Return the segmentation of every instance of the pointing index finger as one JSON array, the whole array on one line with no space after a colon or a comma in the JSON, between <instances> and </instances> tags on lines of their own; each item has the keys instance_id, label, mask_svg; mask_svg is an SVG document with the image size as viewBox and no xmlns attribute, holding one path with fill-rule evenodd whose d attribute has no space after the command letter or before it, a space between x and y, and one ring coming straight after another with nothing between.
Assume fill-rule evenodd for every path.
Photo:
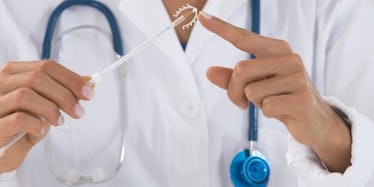
<instances>
[{"instance_id":1,"label":"pointing index finger","mask_svg":"<svg viewBox=\"0 0 374 187\"><path fill-rule=\"evenodd\" d=\"M226 22L207 13L201 11L199 15L199 20L205 28L231 43L237 48L241 50L255 55L258 57L278 55L283 55L288 54L292 52L288 44L282 40L274 39L262 36L246 30L242 28L237 27Z\"/></svg>"}]
</instances>

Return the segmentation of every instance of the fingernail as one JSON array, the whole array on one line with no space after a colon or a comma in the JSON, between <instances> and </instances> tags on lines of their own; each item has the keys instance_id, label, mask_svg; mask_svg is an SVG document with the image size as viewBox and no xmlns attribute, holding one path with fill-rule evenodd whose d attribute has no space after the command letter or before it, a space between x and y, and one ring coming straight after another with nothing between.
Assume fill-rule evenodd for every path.
<instances>
[{"instance_id":1,"label":"fingernail","mask_svg":"<svg viewBox=\"0 0 374 187\"><path fill-rule=\"evenodd\" d=\"M92 88L88 87L90 86L84 85L82 88L82 94L86 97L90 99L92 99L93 95L93 91Z\"/></svg>"},{"instance_id":2,"label":"fingernail","mask_svg":"<svg viewBox=\"0 0 374 187\"><path fill-rule=\"evenodd\" d=\"M200 14L205 18L209 20L210 20L214 17L212 15L205 12L204 11L200 11Z\"/></svg>"},{"instance_id":3,"label":"fingernail","mask_svg":"<svg viewBox=\"0 0 374 187\"><path fill-rule=\"evenodd\" d=\"M65 120L63 116L61 114L60 117L58 119L58 126L60 126L64 125Z\"/></svg>"},{"instance_id":4,"label":"fingernail","mask_svg":"<svg viewBox=\"0 0 374 187\"><path fill-rule=\"evenodd\" d=\"M84 115L85 111L83 107L78 103L78 105L77 103L74 109L75 114L80 118Z\"/></svg>"},{"instance_id":5,"label":"fingernail","mask_svg":"<svg viewBox=\"0 0 374 187\"><path fill-rule=\"evenodd\" d=\"M43 126L40 133L40 137L44 136L45 130Z\"/></svg>"}]
</instances>

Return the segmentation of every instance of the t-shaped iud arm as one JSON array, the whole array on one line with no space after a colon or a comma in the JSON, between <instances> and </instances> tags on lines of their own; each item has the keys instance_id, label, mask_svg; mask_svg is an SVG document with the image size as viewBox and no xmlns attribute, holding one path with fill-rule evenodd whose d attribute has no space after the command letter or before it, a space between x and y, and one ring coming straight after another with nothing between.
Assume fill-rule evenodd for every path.
<instances>
[{"instance_id":1,"label":"t-shaped iud arm","mask_svg":"<svg viewBox=\"0 0 374 187\"><path fill-rule=\"evenodd\" d=\"M182 28L184 30L189 28L193 26L193 24L197 22L198 16L198 10L197 8L192 6L188 4L184 5L176 11L176 13L172 16L177 17L178 17L182 14L181 13L187 10L191 10L194 15L191 21L186 24L183 25Z\"/></svg>"}]
</instances>

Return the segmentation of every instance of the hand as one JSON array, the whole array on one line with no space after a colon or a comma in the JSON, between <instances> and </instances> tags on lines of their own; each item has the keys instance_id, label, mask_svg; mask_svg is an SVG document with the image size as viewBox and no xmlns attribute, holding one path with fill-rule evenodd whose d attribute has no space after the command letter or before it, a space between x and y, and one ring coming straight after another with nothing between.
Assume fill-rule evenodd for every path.
<instances>
[{"instance_id":1,"label":"hand","mask_svg":"<svg viewBox=\"0 0 374 187\"><path fill-rule=\"evenodd\" d=\"M219 67L212 67L207 71L207 75L210 81L220 87L227 90L228 96L234 104L243 109L247 108L249 102L253 102L259 109L261 109L266 117L278 119L285 125L292 136L299 142L303 144L312 146L323 162L333 170L342 171L350 164L350 152L351 140L349 130L342 121L327 103L323 101L320 95L311 82L305 69L301 57L293 52L287 42L280 40L261 36L236 27L205 13L201 13L199 19L203 26L231 43L237 48L241 50L255 55L257 59L245 60L237 63L234 69Z\"/></svg>"},{"instance_id":2,"label":"hand","mask_svg":"<svg viewBox=\"0 0 374 187\"><path fill-rule=\"evenodd\" d=\"M28 133L14 145L6 151L4 156L0 158L0 173L12 171L20 166L30 149L41 140L51 125L57 126L63 124L64 120L59 110L62 110L73 118L79 118L84 114L84 110L79 103L79 99L89 100L92 95L92 89L86 85L86 81L77 74L52 61L36 61L32 62L9 62L4 64L0 70L0 146L4 145L12 139L20 130Z\"/></svg>"}]
</instances>

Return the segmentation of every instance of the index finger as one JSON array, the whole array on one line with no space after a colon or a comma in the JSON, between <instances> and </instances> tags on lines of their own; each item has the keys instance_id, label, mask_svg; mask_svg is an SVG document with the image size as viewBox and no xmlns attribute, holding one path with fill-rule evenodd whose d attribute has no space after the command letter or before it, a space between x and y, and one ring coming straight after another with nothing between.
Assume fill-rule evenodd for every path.
<instances>
[{"instance_id":1,"label":"index finger","mask_svg":"<svg viewBox=\"0 0 374 187\"><path fill-rule=\"evenodd\" d=\"M199 15L199 20L205 28L231 43L237 48L241 50L255 55L258 57L280 55L284 55L288 54L292 52L287 42L282 41L282 40L265 37L235 26L224 21L211 15L201 11Z\"/></svg>"},{"instance_id":2,"label":"index finger","mask_svg":"<svg viewBox=\"0 0 374 187\"><path fill-rule=\"evenodd\" d=\"M88 100L91 99L92 94L92 90L88 85L86 81L78 74L72 71L53 61L45 61L42 66L42 70L47 73L47 74L58 82L65 86L67 88L72 91L72 92L77 98L82 99Z\"/></svg>"},{"instance_id":3,"label":"index finger","mask_svg":"<svg viewBox=\"0 0 374 187\"><path fill-rule=\"evenodd\" d=\"M42 71L54 80L69 90L79 99L89 100L92 95L92 89L88 85L85 79L78 74L53 61L49 60L45 60L43 61L19 62L8 62L5 67L2 71L4 71L10 74L15 74L32 71L38 71L36 70Z\"/></svg>"}]
</instances>

